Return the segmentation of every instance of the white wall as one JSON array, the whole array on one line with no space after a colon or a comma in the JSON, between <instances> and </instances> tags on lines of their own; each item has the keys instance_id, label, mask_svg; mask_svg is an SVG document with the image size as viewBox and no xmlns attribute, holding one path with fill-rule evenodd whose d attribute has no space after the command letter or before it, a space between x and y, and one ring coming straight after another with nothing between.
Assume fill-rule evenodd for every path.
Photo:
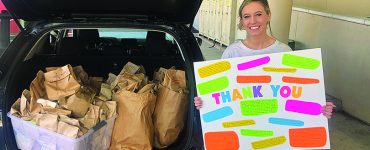
<instances>
[{"instance_id":1,"label":"white wall","mask_svg":"<svg viewBox=\"0 0 370 150\"><path fill-rule=\"evenodd\" d=\"M325 89L328 94L342 100L344 111L370 124L370 95L369 97L370 89L370 24L368 25L350 22L333 18L325 17L313 14L293 10L289 38L296 41L296 49L304 49L321 47L322 49L325 84Z\"/></svg>"}]
</instances>

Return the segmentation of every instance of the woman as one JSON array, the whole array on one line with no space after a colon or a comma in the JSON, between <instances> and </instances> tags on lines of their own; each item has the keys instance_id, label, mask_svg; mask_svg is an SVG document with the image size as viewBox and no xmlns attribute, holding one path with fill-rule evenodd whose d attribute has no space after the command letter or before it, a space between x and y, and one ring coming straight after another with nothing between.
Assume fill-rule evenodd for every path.
<instances>
[{"instance_id":1,"label":"woman","mask_svg":"<svg viewBox=\"0 0 370 150\"><path fill-rule=\"evenodd\" d=\"M246 39L234 43L227 47L223 53L221 58L224 59L238 57L257 55L274 53L281 52L292 51L290 47L272 37L267 34L267 26L270 26L271 13L267 0L244 0L239 9L239 14L240 20L238 25L240 30L246 30L247 34ZM332 102L327 102L325 106L322 107L322 112L325 117L330 118L332 114L332 110L335 106ZM194 102L197 109L200 109L202 106L202 101L200 97L195 97ZM270 33L272 36L271 27L270 28Z\"/></svg>"}]
</instances>

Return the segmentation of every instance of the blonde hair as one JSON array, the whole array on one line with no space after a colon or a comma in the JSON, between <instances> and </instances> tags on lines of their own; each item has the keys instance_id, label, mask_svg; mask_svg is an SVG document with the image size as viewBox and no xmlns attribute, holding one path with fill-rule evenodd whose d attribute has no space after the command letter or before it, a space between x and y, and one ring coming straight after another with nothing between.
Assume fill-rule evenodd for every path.
<instances>
[{"instance_id":1,"label":"blonde hair","mask_svg":"<svg viewBox=\"0 0 370 150\"><path fill-rule=\"evenodd\" d=\"M242 4L240 5L238 13L239 13L239 16L241 20L242 18L242 11L245 6L253 2L258 2L262 4L267 14L270 14L271 13L269 5L267 0L244 0ZM239 22L238 26L239 30L242 30L243 28L242 24ZM270 24L269 22L270 31L271 33L271 29Z\"/></svg>"}]
</instances>

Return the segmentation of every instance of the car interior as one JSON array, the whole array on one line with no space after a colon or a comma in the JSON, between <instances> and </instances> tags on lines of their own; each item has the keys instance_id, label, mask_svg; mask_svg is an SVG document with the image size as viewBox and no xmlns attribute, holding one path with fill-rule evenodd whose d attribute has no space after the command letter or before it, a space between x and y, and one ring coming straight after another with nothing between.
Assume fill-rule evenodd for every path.
<instances>
[{"instance_id":1,"label":"car interior","mask_svg":"<svg viewBox=\"0 0 370 150\"><path fill-rule=\"evenodd\" d=\"M128 61L144 66L148 75L152 75L155 69L162 67L168 68L174 66L180 69L183 65L181 60L182 58L179 51L179 47L177 43L171 35L161 31L145 30L135 30L136 34L139 33L143 36L137 37L133 37L129 35L131 31L126 31L121 29L61 29L51 31L43 35L43 36L35 45L25 59L25 65L29 66L30 70L40 70L48 66L60 66L68 63L72 65L82 65L87 72L92 75L106 77L110 72L117 74ZM36 69L31 67L41 67ZM101 69L94 69L98 67Z\"/></svg>"}]
</instances>

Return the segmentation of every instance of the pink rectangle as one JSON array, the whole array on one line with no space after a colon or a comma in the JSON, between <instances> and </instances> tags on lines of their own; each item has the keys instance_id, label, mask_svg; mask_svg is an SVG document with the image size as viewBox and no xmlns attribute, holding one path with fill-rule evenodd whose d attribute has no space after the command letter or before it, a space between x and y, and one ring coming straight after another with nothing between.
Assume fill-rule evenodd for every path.
<instances>
[{"instance_id":1,"label":"pink rectangle","mask_svg":"<svg viewBox=\"0 0 370 150\"><path fill-rule=\"evenodd\" d=\"M286 112L287 111L299 113L310 115L320 115L321 113L321 105L317 103L312 102L308 102L297 100L287 100L285 107Z\"/></svg>"},{"instance_id":2,"label":"pink rectangle","mask_svg":"<svg viewBox=\"0 0 370 150\"><path fill-rule=\"evenodd\" d=\"M270 57L269 56L265 56L267 57L264 57L257 59L247 62L243 63L237 65L238 70L241 71L239 70L244 70L252 68L266 64L270 61Z\"/></svg>"}]
</instances>

